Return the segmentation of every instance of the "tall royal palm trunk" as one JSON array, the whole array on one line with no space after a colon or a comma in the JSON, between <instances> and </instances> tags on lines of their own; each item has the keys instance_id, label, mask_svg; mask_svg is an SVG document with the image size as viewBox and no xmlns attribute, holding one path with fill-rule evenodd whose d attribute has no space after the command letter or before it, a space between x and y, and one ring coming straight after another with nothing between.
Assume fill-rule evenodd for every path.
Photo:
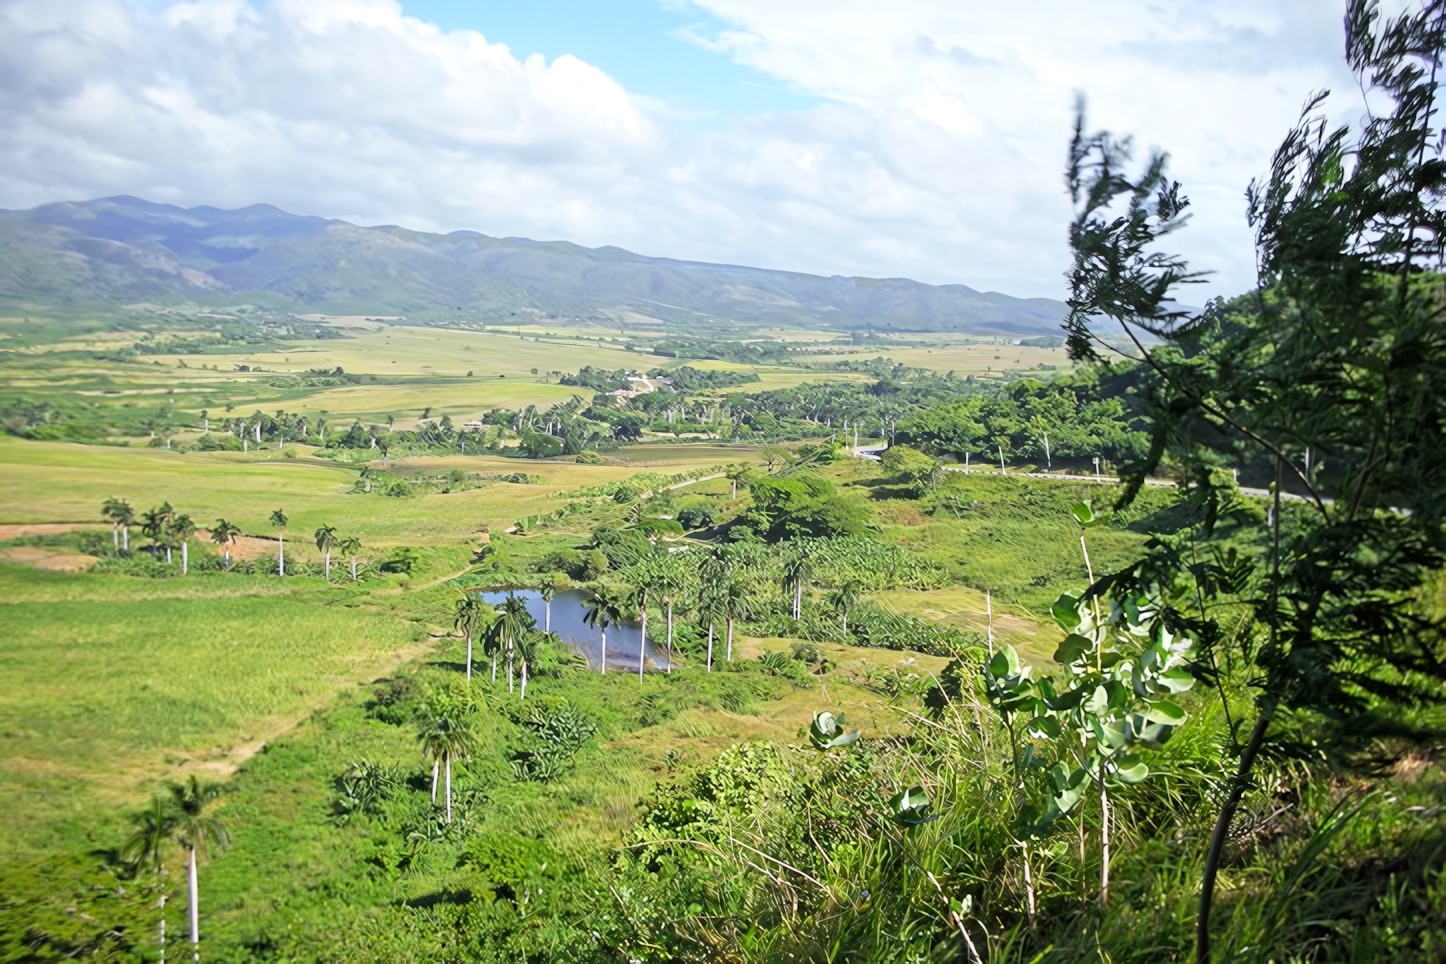
<instances>
[{"instance_id":1,"label":"tall royal palm trunk","mask_svg":"<svg viewBox=\"0 0 1446 964\"><path fill-rule=\"evenodd\" d=\"M514 690L514 670L513 647L510 639L507 646L507 668L509 691L510 695Z\"/></svg>"},{"instance_id":2,"label":"tall royal palm trunk","mask_svg":"<svg viewBox=\"0 0 1446 964\"><path fill-rule=\"evenodd\" d=\"M544 633L550 633L550 609L551 599L544 600L545 606L544 629Z\"/></svg>"},{"instance_id":3,"label":"tall royal palm trunk","mask_svg":"<svg viewBox=\"0 0 1446 964\"><path fill-rule=\"evenodd\" d=\"M193 946L193 953L198 960L199 928L198 885L197 862L196 849L193 847L188 852L189 921L190 925L190 941Z\"/></svg>"},{"instance_id":4,"label":"tall royal palm trunk","mask_svg":"<svg viewBox=\"0 0 1446 964\"><path fill-rule=\"evenodd\" d=\"M798 621L801 617L801 608L802 582L801 580L794 586L793 613L793 620Z\"/></svg>"},{"instance_id":5,"label":"tall royal palm trunk","mask_svg":"<svg viewBox=\"0 0 1446 964\"><path fill-rule=\"evenodd\" d=\"M168 545L165 547L166 553L166 559L167 565L173 564L173 560L172 547Z\"/></svg>"},{"instance_id":6,"label":"tall royal palm trunk","mask_svg":"<svg viewBox=\"0 0 1446 964\"><path fill-rule=\"evenodd\" d=\"M188 541L182 543L181 547L182 567L182 572L184 576L188 573Z\"/></svg>"},{"instance_id":7,"label":"tall royal palm trunk","mask_svg":"<svg viewBox=\"0 0 1446 964\"><path fill-rule=\"evenodd\" d=\"M119 552L119 529L114 523L112 527L113 543L113 550Z\"/></svg>"},{"instance_id":8,"label":"tall royal palm trunk","mask_svg":"<svg viewBox=\"0 0 1446 964\"><path fill-rule=\"evenodd\" d=\"M711 667L713 652L714 626L711 619L708 624L708 638L707 649L706 668L707 672L711 672Z\"/></svg>"},{"instance_id":9,"label":"tall royal palm trunk","mask_svg":"<svg viewBox=\"0 0 1446 964\"><path fill-rule=\"evenodd\" d=\"M641 684L643 678L646 641L647 621L646 605L641 608L641 623L640 638L639 661L639 679Z\"/></svg>"},{"instance_id":10,"label":"tall royal palm trunk","mask_svg":"<svg viewBox=\"0 0 1446 964\"><path fill-rule=\"evenodd\" d=\"M521 668L520 699L525 701L525 694L528 678L528 664L525 658L521 660Z\"/></svg>"},{"instance_id":11,"label":"tall royal palm trunk","mask_svg":"<svg viewBox=\"0 0 1446 964\"><path fill-rule=\"evenodd\" d=\"M606 628L604 627L601 631L602 639L600 665L601 663L600 674L606 674L606 653L607 649Z\"/></svg>"},{"instance_id":12,"label":"tall royal palm trunk","mask_svg":"<svg viewBox=\"0 0 1446 964\"><path fill-rule=\"evenodd\" d=\"M734 622L731 616L727 621L726 661L731 663L732 659L733 639L733 632Z\"/></svg>"},{"instance_id":13,"label":"tall royal palm trunk","mask_svg":"<svg viewBox=\"0 0 1446 964\"><path fill-rule=\"evenodd\" d=\"M449 825L452 821L452 803L451 756L449 751L445 758L445 801L446 821Z\"/></svg>"},{"instance_id":14,"label":"tall royal palm trunk","mask_svg":"<svg viewBox=\"0 0 1446 964\"><path fill-rule=\"evenodd\" d=\"M129 554L129 541L128 537L129 533L128 526L122 526L122 551L127 554Z\"/></svg>"},{"instance_id":15,"label":"tall royal palm trunk","mask_svg":"<svg viewBox=\"0 0 1446 964\"><path fill-rule=\"evenodd\" d=\"M353 554L350 558L351 577L354 583L357 581L356 558Z\"/></svg>"},{"instance_id":16,"label":"tall royal palm trunk","mask_svg":"<svg viewBox=\"0 0 1446 964\"><path fill-rule=\"evenodd\" d=\"M284 576L284 534L279 535L278 564L278 575Z\"/></svg>"},{"instance_id":17,"label":"tall royal palm trunk","mask_svg":"<svg viewBox=\"0 0 1446 964\"><path fill-rule=\"evenodd\" d=\"M330 565L330 550L327 550L324 554L324 578L329 581Z\"/></svg>"},{"instance_id":18,"label":"tall royal palm trunk","mask_svg":"<svg viewBox=\"0 0 1446 964\"><path fill-rule=\"evenodd\" d=\"M466 665L466 680L470 683L472 675L473 651L473 641L470 633L467 638Z\"/></svg>"},{"instance_id":19,"label":"tall royal palm trunk","mask_svg":"<svg viewBox=\"0 0 1446 964\"><path fill-rule=\"evenodd\" d=\"M667 605L667 673L671 674L672 667L673 637L674 630L673 621L673 605L671 599Z\"/></svg>"},{"instance_id":20,"label":"tall royal palm trunk","mask_svg":"<svg viewBox=\"0 0 1446 964\"><path fill-rule=\"evenodd\" d=\"M435 806L437 796L440 761L434 759L431 778L431 803Z\"/></svg>"}]
</instances>

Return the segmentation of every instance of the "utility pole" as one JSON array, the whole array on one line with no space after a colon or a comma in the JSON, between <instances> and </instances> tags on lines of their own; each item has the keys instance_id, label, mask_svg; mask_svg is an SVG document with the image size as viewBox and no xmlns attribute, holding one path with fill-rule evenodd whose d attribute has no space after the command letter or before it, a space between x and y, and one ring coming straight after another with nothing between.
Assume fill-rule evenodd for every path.
<instances>
[{"instance_id":1,"label":"utility pole","mask_svg":"<svg viewBox=\"0 0 1446 964\"><path fill-rule=\"evenodd\" d=\"M1097 456L1093 458L1095 480L1100 482L1100 458Z\"/></svg>"},{"instance_id":2,"label":"utility pole","mask_svg":"<svg viewBox=\"0 0 1446 964\"><path fill-rule=\"evenodd\" d=\"M998 449L1000 458L1001 475L1005 475L1006 471L1003 450L1001 444Z\"/></svg>"}]
</instances>

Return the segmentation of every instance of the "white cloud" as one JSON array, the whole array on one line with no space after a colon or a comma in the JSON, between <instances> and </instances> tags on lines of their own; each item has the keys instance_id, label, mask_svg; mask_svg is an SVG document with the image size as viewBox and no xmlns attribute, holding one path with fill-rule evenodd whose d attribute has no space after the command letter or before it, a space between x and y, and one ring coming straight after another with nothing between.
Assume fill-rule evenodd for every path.
<instances>
[{"instance_id":1,"label":"white cloud","mask_svg":"<svg viewBox=\"0 0 1446 964\"><path fill-rule=\"evenodd\" d=\"M143 10L119 0L0 0L0 206L18 207L125 192L172 203L234 206L265 201L293 210L354 220L619 245L646 253L830 273L906 276L1030 295L1061 295L1068 207L1059 176L1075 90L1089 95L1093 122L1169 147L1198 214L1180 244L1229 291L1249 284L1252 263L1240 198L1310 89L1342 85L1339 11L1309 0L1151 5L1142 0L1046 1L1027 9L957 0L790 0L692 0L728 27L699 41L825 103L804 111L690 126L575 57L522 59L473 31L444 32L404 15L395 0L198 0Z\"/></svg>"}]
</instances>

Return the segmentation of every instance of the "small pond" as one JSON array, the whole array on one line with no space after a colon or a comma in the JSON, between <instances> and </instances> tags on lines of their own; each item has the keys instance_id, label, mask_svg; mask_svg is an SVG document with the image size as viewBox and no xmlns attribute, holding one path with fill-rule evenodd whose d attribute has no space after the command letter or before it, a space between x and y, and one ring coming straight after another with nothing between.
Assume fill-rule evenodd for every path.
<instances>
[{"instance_id":1,"label":"small pond","mask_svg":"<svg viewBox=\"0 0 1446 964\"><path fill-rule=\"evenodd\" d=\"M585 622L584 617L590 596L578 589L556 594L551 603L550 629L564 641L572 645L585 656L591 668L600 669L602 656L602 632ZM606 663L608 669L637 672L641 630L635 622L608 625ZM520 589L513 592L484 592L480 594L485 602L497 607L509 595L515 595L525 602L528 612L535 620L539 629L546 625L545 604L537 590ZM645 653L645 668L665 670L669 664L664 648L650 636Z\"/></svg>"}]
</instances>

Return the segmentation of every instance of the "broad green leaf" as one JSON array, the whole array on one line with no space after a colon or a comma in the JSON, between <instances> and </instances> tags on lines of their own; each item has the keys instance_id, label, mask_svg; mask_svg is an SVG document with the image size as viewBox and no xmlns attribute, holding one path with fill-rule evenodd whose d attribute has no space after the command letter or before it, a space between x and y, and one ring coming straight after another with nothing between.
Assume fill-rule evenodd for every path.
<instances>
[{"instance_id":1,"label":"broad green leaf","mask_svg":"<svg viewBox=\"0 0 1446 964\"><path fill-rule=\"evenodd\" d=\"M1082 617L1079 611L1080 601L1078 597L1066 593L1060 595L1051 607L1051 614L1066 632L1071 632L1081 624Z\"/></svg>"},{"instance_id":2,"label":"broad green leaf","mask_svg":"<svg viewBox=\"0 0 1446 964\"><path fill-rule=\"evenodd\" d=\"M1072 505L1070 511L1075 520L1083 527L1091 527L1096 524L1097 519L1089 501L1082 501Z\"/></svg>"},{"instance_id":3,"label":"broad green leaf","mask_svg":"<svg viewBox=\"0 0 1446 964\"><path fill-rule=\"evenodd\" d=\"M1121 783L1132 784L1137 783L1148 777L1150 772L1148 766L1144 761L1134 757L1121 757L1118 763L1118 768L1114 775Z\"/></svg>"},{"instance_id":4,"label":"broad green leaf","mask_svg":"<svg viewBox=\"0 0 1446 964\"><path fill-rule=\"evenodd\" d=\"M1083 709L1088 713L1095 716L1101 716L1109 710L1109 691L1102 685L1096 687L1083 704Z\"/></svg>"},{"instance_id":5,"label":"broad green leaf","mask_svg":"<svg viewBox=\"0 0 1446 964\"><path fill-rule=\"evenodd\" d=\"M1019 675L1019 663L1017 653L1011 645L1005 645L995 652L989 663L989 673L997 679L1001 679Z\"/></svg>"},{"instance_id":6,"label":"broad green leaf","mask_svg":"<svg viewBox=\"0 0 1446 964\"><path fill-rule=\"evenodd\" d=\"M836 716L828 711L815 712L809 733L813 745L820 751L849 745L857 741L860 735L858 730L844 732L845 714L840 713Z\"/></svg>"},{"instance_id":7,"label":"broad green leaf","mask_svg":"<svg viewBox=\"0 0 1446 964\"><path fill-rule=\"evenodd\" d=\"M893 796L889 802L896 822L907 827L917 826L928 821L927 812L931 804L924 790L917 786L905 790Z\"/></svg>"},{"instance_id":8,"label":"broad green leaf","mask_svg":"<svg viewBox=\"0 0 1446 964\"><path fill-rule=\"evenodd\" d=\"M1036 716L1030 721L1028 729L1031 736L1037 739L1047 738L1056 739L1061 736L1061 729L1058 720L1051 716Z\"/></svg>"},{"instance_id":9,"label":"broad green leaf","mask_svg":"<svg viewBox=\"0 0 1446 964\"><path fill-rule=\"evenodd\" d=\"M1189 691L1195 684L1196 680L1186 667L1175 667L1158 676L1156 680L1158 684L1172 693L1180 693Z\"/></svg>"},{"instance_id":10,"label":"broad green leaf","mask_svg":"<svg viewBox=\"0 0 1446 964\"><path fill-rule=\"evenodd\" d=\"M1144 713L1145 717L1151 722L1174 725L1178 725L1184 722L1187 716L1185 710L1177 704L1171 701L1162 699L1151 703Z\"/></svg>"},{"instance_id":11,"label":"broad green leaf","mask_svg":"<svg viewBox=\"0 0 1446 964\"><path fill-rule=\"evenodd\" d=\"M1073 663L1092 650L1093 642L1089 639L1076 633L1071 633L1060 644L1053 656L1054 661L1062 665L1067 665Z\"/></svg>"}]
</instances>

